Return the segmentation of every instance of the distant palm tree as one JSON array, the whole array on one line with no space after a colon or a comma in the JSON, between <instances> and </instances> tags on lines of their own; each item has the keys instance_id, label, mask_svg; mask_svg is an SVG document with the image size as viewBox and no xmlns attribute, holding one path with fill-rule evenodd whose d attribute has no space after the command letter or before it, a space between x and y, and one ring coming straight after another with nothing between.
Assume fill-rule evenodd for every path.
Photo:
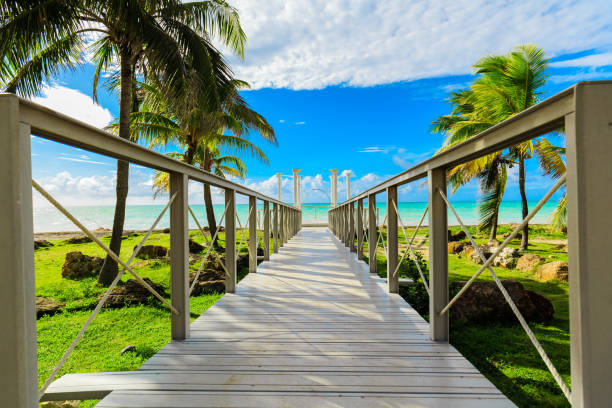
<instances>
[{"instance_id":1,"label":"distant palm tree","mask_svg":"<svg viewBox=\"0 0 612 408\"><path fill-rule=\"evenodd\" d=\"M521 45L506 55L490 55L483 58L475 64L476 74L480 75L468 89L452 93L449 101L453 107L451 114L437 118L434 122L433 131L445 133L446 137L442 150L447 149L534 105L539 101L547 77L546 70L549 62L541 49L533 45ZM565 171L560 149L553 147L546 138L539 137L512 147L506 151L493 153L458 166L449 171L449 181L454 191L474 178L478 178L484 195L481 201L481 227L491 232L491 239L495 239L500 205L505 190L507 179L507 168L518 164L519 180L523 219L528 215L528 206L525 188L525 160L535 155L547 174L558 177ZM526 224L522 235L521 250L528 246L528 228Z\"/></svg>"},{"instance_id":2,"label":"distant palm tree","mask_svg":"<svg viewBox=\"0 0 612 408\"><path fill-rule=\"evenodd\" d=\"M42 83L66 68L76 68L87 49L96 67L93 80L93 95L96 100L99 76L114 65L118 65L120 85L119 102L119 137L130 139L129 121L132 110L133 83L137 73L155 76L166 84L174 97L180 97L185 94L186 61L198 72L202 89L208 89L210 99L216 96L211 83L229 79L230 72L219 52L212 44L209 37L212 33L239 55L243 56L246 37L240 26L237 12L222 0L212 0L185 4L177 0L124 0L120 1L98 0L32 0L28 1L4 1L0 3L0 83L7 91L30 97L38 92ZM110 247L116 254L120 252L128 189L129 163L119 160L117 164L117 198ZM117 273L117 263L108 256L100 273L99 282L108 286Z\"/></svg>"},{"instance_id":3,"label":"distant palm tree","mask_svg":"<svg viewBox=\"0 0 612 408\"><path fill-rule=\"evenodd\" d=\"M219 104L212 106L203 99L196 86L188 97L182 100L169 102L163 88L154 82L145 84L146 96L142 111L131 114L133 131L139 133L141 140L147 140L151 148L164 147L171 143L177 144L184 149L183 161L190 164L199 165L204 171L217 172L223 168L218 161L223 158L222 164L228 164L234 161L234 167L239 170L243 164L235 160L241 156L248 155L267 164L268 160L264 152L247 138L251 130L255 130L268 142L277 144L273 128L262 116L250 108L237 91L249 85L236 79L221 85L218 90ZM212 234L216 232L216 222L209 183L203 183L203 189L208 225ZM234 174L226 168L220 174ZM220 151L229 152L227 156L221 156Z\"/></svg>"}]
</instances>

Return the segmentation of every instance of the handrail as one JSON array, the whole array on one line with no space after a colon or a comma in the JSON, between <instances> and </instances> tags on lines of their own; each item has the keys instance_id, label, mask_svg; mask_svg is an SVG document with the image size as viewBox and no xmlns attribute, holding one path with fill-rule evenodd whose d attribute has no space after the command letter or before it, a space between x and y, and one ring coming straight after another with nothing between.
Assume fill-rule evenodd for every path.
<instances>
[{"instance_id":1,"label":"handrail","mask_svg":"<svg viewBox=\"0 0 612 408\"><path fill-rule=\"evenodd\" d=\"M224 189L233 189L238 193L296 209L295 207L271 197L262 194L249 188L183 162L179 161L135 143L53 110L10 93L0 93L0 98L16 98L19 102L19 113L20 121L28 124L31 128L31 134L89 151L162 171L186 174L190 179L206 183Z\"/></svg>"}]
</instances>

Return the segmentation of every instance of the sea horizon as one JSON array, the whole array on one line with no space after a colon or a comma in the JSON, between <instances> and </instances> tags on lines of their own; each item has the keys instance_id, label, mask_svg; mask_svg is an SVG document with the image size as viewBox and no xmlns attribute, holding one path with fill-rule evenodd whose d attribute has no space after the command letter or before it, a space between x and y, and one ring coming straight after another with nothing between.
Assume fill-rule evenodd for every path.
<instances>
[{"instance_id":1,"label":"sea horizon","mask_svg":"<svg viewBox=\"0 0 612 408\"><path fill-rule=\"evenodd\" d=\"M58 211L54 207L34 207L34 233L44 233L78 231L77 227ZM111 229L114 212L114 206L110 205L102 206L69 206L68 210L89 229ZM126 205L125 230L148 230L163 208L165 204ZM398 207L401 220L405 226L414 226L418 223L428 202L399 202ZM331 208L329 203L302 203L303 223L322 223L327 222L327 211ZM472 225L479 224L478 201L450 201L465 224ZM499 223L503 224L521 222L521 201L503 201L500 207ZM556 201L552 200L545 204L532 220L531 224L550 224L551 215L556 207ZM207 226L204 204L194 204L190 206L198 218L200 225ZM244 226L248 213L248 204L236 204L236 211L242 225ZM379 225L383 220L386 214L386 202L377 202ZM215 215L218 223L226 206L222 204L214 204ZM160 221L156 229L161 229L169 227L169 216L168 211ZM449 225L458 225L457 220L449 210L448 219ZM197 225L190 215L189 220L189 229L196 229ZM258 208L259 217L263 219L262 212L263 206L259 203ZM529 201L529 208L534 208L538 201ZM427 216L422 224L427 225ZM235 223L238 229L240 223Z\"/></svg>"}]
</instances>

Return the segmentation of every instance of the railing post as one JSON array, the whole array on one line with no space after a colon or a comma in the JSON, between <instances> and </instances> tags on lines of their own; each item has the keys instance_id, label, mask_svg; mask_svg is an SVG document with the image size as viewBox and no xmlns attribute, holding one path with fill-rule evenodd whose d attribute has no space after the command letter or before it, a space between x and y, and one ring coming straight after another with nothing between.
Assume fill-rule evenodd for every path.
<instances>
[{"instance_id":1,"label":"railing post","mask_svg":"<svg viewBox=\"0 0 612 408\"><path fill-rule=\"evenodd\" d=\"M363 259L363 199L359 199L357 202L357 256L358 260Z\"/></svg>"},{"instance_id":2,"label":"railing post","mask_svg":"<svg viewBox=\"0 0 612 408\"><path fill-rule=\"evenodd\" d=\"M19 102L15 95L1 95L0 100L0 142L2 146L0 153L0 190L2 194L0 209L3 215L0 219L0 256L3 263L0 273L2 281L0 288L0 359L2 366L0 373L0 406L33 408L38 407L37 372L37 359L33 231L31 162L30 143L30 126L19 122Z\"/></svg>"},{"instance_id":3,"label":"railing post","mask_svg":"<svg viewBox=\"0 0 612 408\"><path fill-rule=\"evenodd\" d=\"M278 253L280 239L279 241L279 206L277 203L273 203L273 251L274 253Z\"/></svg>"},{"instance_id":4,"label":"railing post","mask_svg":"<svg viewBox=\"0 0 612 408\"><path fill-rule=\"evenodd\" d=\"M610 238L612 224L609 212L612 201L612 163L609 156L612 151L612 84L581 84L575 85L575 111L565 117L565 128L567 151L567 207L569 259L569 304L572 408L584 408L609 406L612 396L612 388L610 384L610 371L612 367L612 297L611 292L612 284Z\"/></svg>"},{"instance_id":5,"label":"railing post","mask_svg":"<svg viewBox=\"0 0 612 408\"><path fill-rule=\"evenodd\" d=\"M429 259L430 299L429 303L430 317L430 338L435 341L449 341L449 313L440 316L440 312L448 302L448 255L447 210L446 205L440 194L440 190L446 194L446 169L439 168L428 171L429 205Z\"/></svg>"},{"instance_id":6,"label":"railing post","mask_svg":"<svg viewBox=\"0 0 612 408\"><path fill-rule=\"evenodd\" d=\"M388 289L389 293L399 293L399 271L394 275L398 262L398 215L395 209L397 206L397 186L392 186L387 188L387 275Z\"/></svg>"},{"instance_id":7,"label":"railing post","mask_svg":"<svg viewBox=\"0 0 612 408\"><path fill-rule=\"evenodd\" d=\"M171 335L173 340L183 340L189 337L190 314L189 299L189 262L188 229L188 176L180 173L170 173L170 196L177 194L170 207L170 259L171 281L171 304L180 314L171 313Z\"/></svg>"},{"instance_id":8,"label":"railing post","mask_svg":"<svg viewBox=\"0 0 612 408\"><path fill-rule=\"evenodd\" d=\"M377 262L376 258L377 234L376 209L376 195L371 193L368 197L368 255L369 269L370 273L377 273Z\"/></svg>"},{"instance_id":9,"label":"railing post","mask_svg":"<svg viewBox=\"0 0 612 408\"><path fill-rule=\"evenodd\" d=\"M343 211L343 219L344 227L343 240L346 247L349 247L350 242L349 241L350 226L349 217L349 209L348 204L344 204L342 207Z\"/></svg>"},{"instance_id":10,"label":"railing post","mask_svg":"<svg viewBox=\"0 0 612 408\"><path fill-rule=\"evenodd\" d=\"M225 203L227 210L225 220L226 250L225 248L226 265L227 273L225 281L225 287L226 293L235 293L237 275L236 256L236 235L235 222L236 218L235 195L235 190L231 189L225 189Z\"/></svg>"},{"instance_id":11,"label":"railing post","mask_svg":"<svg viewBox=\"0 0 612 408\"><path fill-rule=\"evenodd\" d=\"M270 254L270 210L268 201L263 201L263 214L264 212L263 221L263 226L264 228L263 233L264 249L263 247L264 253L264 261L269 260Z\"/></svg>"},{"instance_id":12,"label":"railing post","mask_svg":"<svg viewBox=\"0 0 612 408\"><path fill-rule=\"evenodd\" d=\"M255 273L257 269L257 248L258 244L257 239L257 199L253 196L249 196L249 243L248 247L249 255L249 273Z\"/></svg>"},{"instance_id":13,"label":"railing post","mask_svg":"<svg viewBox=\"0 0 612 408\"><path fill-rule=\"evenodd\" d=\"M284 206L281 205L279 208L280 217L279 220L280 223L279 228L279 246L283 248L285 241L285 211Z\"/></svg>"},{"instance_id":14,"label":"railing post","mask_svg":"<svg viewBox=\"0 0 612 408\"><path fill-rule=\"evenodd\" d=\"M349 247L351 252L356 252L355 239L355 207L354 202L352 202L348 204L349 231Z\"/></svg>"}]
</instances>

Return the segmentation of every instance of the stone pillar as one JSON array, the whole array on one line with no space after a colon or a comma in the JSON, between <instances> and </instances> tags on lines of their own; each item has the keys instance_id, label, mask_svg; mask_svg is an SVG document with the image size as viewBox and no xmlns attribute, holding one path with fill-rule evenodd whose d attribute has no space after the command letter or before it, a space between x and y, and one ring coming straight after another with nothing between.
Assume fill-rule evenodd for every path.
<instances>
[{"instance_id":1,"label":"stone pillar","mask_svg":"<svg viewBox=\"0 0 612 408\"><path fill-rule=\"evenodd\" d=\"M337 203L337 175L338 169L329 169L332 174L331 177L331 206L332 208L336 207Z\"/></svg>"},{"instance_id":2,"label":"stone pillar","mask_svg":"<svg viewBox=\"0 0 612 408\"><path fill-rule=\"evenodd\" d=\"M298 175L301 169L298 169L294 168L293 170L292 168L293 174L293 191L294 199L293 201L296 208L299 206L299 189L298 185L299 181L299 177Z\"/></svg>"},{"instance_id":3,"label":"stone pillar","mask_svg":"<svg viewBox=\"0 0 612 408\"><path fill-rule=\"evenodd\" d=\"M350 183L351 173L349 170L346 175L347 193L347 200L349 200L351 195L350 190Z\"/></svg>"},{"instance_id":4,"label":"stone pillar","mask_svg":"<svg viewBox=\"0 0 612 408\"><path fill-rule=\"evenodd\" d=\"M278 179L278 200L281 201L282 201L282 192L281 194L282 188L282 173L276 173L276 175Z\"/></svg>"}]
</instances>

